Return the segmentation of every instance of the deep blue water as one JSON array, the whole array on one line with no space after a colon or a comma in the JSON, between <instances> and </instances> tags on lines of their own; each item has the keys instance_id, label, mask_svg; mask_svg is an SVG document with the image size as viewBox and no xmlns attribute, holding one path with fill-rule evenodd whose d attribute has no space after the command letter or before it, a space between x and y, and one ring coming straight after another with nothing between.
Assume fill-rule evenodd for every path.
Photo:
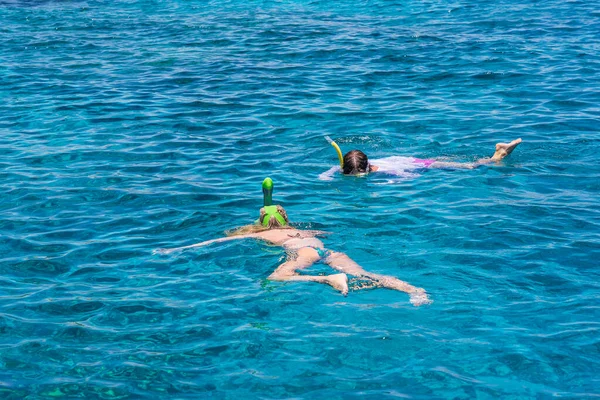
<instances>
[{"instance_id":1,"label":"deep blue water","mask_svg":"<svg viewBox=\"0 0 600 400\"><path fill-rule=\"evenodd\" d=\"M535 398L600 396L600 165L600 3L596 1L335 1L0 1L0 398L75 398L376 399L387 398ZM426 289L435 303L427 307L411 307L406 294L384 290L351 291L347 298L321 284L268 282L265 278L286 258L282 250L251 241L232 242L166 256L153 255L156 248L181 246L221 236L224 230L254 221L262 201L260 185L266 175L276 180L275 197L300 227L331 231L324 244L351 256L368 270L393 275ZM491 155L494 143L521 137L524 143L501 165L464 171L428 170L413 178L392 181L381 175L320 181L316 177L338 161L323 135L335 137L344 151L359 147L374 158L397 155L467 161ZM329 273L321 264L314 271Z\"/></svg>"}]
</instances>

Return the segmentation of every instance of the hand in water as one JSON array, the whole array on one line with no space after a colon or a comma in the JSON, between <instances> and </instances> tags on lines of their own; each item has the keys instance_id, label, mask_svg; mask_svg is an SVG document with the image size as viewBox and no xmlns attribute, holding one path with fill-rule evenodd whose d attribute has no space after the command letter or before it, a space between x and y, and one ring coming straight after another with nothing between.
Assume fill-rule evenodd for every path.
<instances>
[{"instance_id":1,"label":"hand in water","mask_svg":"<svg viewBox=\"0 0 600 400\"><path fill-rule=\"evenodd\" d=\"M431 304L433 301L429 299L424 289L420 288L417 288L414 292L410 293L410 303L416 306Z\"/></svg>"}]
</instances>

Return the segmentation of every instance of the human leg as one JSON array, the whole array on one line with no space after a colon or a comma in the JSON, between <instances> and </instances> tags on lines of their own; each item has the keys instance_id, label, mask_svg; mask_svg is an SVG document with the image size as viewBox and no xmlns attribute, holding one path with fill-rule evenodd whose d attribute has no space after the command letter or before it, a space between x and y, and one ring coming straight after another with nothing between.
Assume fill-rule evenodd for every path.
<instances>
[{"instance_id":1,"label":"human leg","mask_svg":"<svg viewBox=\"0 0 600 400\"><path fill-rule=\"evenodd\" d=\"M319 254L314 248L306 247L297 250L295 254L277 268L268 278L269 280L282 281L305 281L316 282L330 285L335 289L339 291L344 295L348 294L347 276L343 273L325 276L299 275L296 271L303 269L308 268L321 258Z\"/></svg>"},{"instance_id":2,"label":"human leg","mask_svg":"<svg viewBox=\"0 0 600 400\"><path fill-rule=\"evenodd\" d=\"M480 164L476 163L467 163L453 162L435 161L434 163L430 164L429 168L448 169L473 169L475 168Z\"/></svg>"},{"instance_id":3,"label":"human leg","mask_svg":"<svg viewBox=\"0 0 600 400\"><path fill-rule=\"evenodd\" d=\"M436 161L429 166L429 168L452 169L473 169L481 165L488 164L500 161L511 153L522 141L520 138L508 143L497 143L493 157L481 159L473 163L446 162L442 161Z\"/></svg>"},{"instance_id":4,"label":"human leg","mask_svg":"<svg viewBox=\"0 0 600 400\"><path fill-rule=\"evenodd\" d=\"M495 151L494 155L491 158L492 161L499 161L511 154L514 149L523 141L519 138L509 143L500 143L496 144Z\"/></svg>"},{"instance_id":5,"label":"human leg","mask_svg":"<svg viewBox=\"0 0 600 400\"><path fill-rule=\"evenodd\" d=\"M353 260L343 253L337 252L332 252L324 261L333 268L347 274L359 277L367 278L373 282L375 286L401 291L409 294L411 303L416 306L431 303L424 289L413 286L403 281L391 276L373 273L369 272L365 270Z\"/></svg>"}]
</instances>

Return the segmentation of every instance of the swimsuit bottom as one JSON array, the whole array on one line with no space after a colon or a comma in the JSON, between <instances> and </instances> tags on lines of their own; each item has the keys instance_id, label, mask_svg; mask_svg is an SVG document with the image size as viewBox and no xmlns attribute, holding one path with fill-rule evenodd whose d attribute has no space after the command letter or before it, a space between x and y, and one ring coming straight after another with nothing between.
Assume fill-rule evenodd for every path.
<instances>
[{"instance_id":1,"label":"swimsuit bottom","mask_svg":"<svg viewBox=\"0 0 600 400\"><path fill-rule=\"evenodd\" d=\"M413 161L413 163L421 165L425 168L429 167L429 166L435 162L437 161L433 159L421 159L415 158Z\"/></svg>"},{"instance_id":2,"label":"swimsuit bottom","mask_svg":"<svg viewBox=\"0 0 600 400\"><path fill-rule=\"evenodd\" d=\"M324 249L316 247L310 247L312 248L317 252L320 258L320 260L324 260L328 258L332 253L332 251L327 249Z\"/></svg>"}]
</instances>

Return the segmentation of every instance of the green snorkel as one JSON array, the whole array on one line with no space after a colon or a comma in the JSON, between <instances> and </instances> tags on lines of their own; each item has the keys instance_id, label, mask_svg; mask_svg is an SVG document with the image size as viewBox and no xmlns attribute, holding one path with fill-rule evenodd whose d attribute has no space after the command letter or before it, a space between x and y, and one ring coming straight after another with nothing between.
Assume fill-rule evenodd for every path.
<instances>
[{"instance_id":1,"label":"green snorkel","mask_svg":"<svg viewBox=\"0 0 600 400\"><path fill-rule=\"evenodd\" d=\"M272 206L272 202L273 182L271 178L267 177L268 178L265 178L262 184L264 206Z\"/></svg>"},{"instance_id":2,"label":"green snorkel","mask_svg":"<svg viewBox=\"0 0 600 400\"><path fill-rule=\"evenodd\" d=\"M265 215L263 219L262 225L266 227L269 225L269 221L273 216L278 221L281 226L288 225L285 219L279 212L276 205L273 205L272 199L273 187L273 182L271 178L268 177L264 179L262 184L264 209L265 211ZM258 223L260 224L260 220Z\"/></svg>"}]
</instances>

